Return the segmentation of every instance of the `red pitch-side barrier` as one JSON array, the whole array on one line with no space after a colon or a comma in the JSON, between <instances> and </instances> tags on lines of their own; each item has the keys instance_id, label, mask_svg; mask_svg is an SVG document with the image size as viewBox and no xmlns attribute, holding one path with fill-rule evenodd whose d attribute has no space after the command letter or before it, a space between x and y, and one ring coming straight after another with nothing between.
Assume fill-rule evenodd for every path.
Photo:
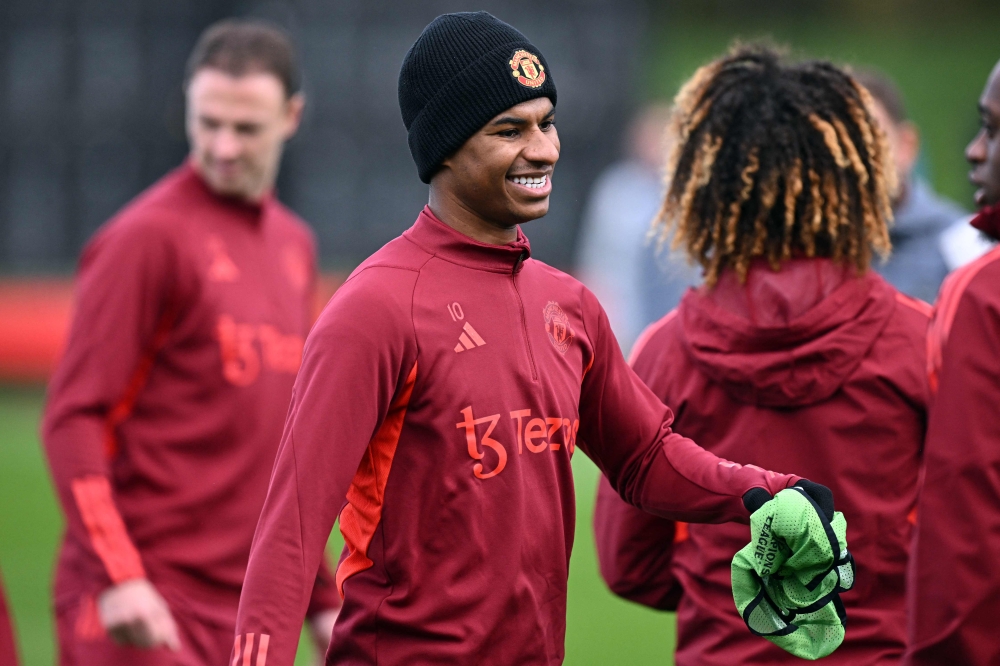
<instances>
[{"instance_id":1,"label":"red pitch-side barrier","mask_svg":"<svg viewBox=\"0 0 1000 666\"><path fill-rule=\"evenodd\" d=\"M65 278L35 278L29 279L9 278L0 280L0 382L45 382L51 374L62 350L71 320L73 301L73 281ZM321 275L315 310L317 314L347 276L336 272Z\"/></svg>"}]
</instances>

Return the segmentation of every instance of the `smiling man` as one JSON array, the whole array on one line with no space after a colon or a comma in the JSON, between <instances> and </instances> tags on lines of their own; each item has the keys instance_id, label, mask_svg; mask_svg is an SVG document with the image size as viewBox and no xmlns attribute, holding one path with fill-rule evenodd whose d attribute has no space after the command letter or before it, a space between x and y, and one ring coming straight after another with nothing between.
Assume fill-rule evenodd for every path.
<instances>
[{"instance_id":1,"label":"smiling man","mask_svg":"<svg viewBox=\"0 0 1000 666\"><path fill-rule=\"evenodd\" d=\"M80 260L76 311L65 354L52 381L43 424L44 443L68 523L54 583L61 666L217 665L225 662L231 645L241 584L311 316L315 263L312 233L272 194L284 142L296 132L304 103L291 44L283 33L264 24L232 20L206 30L189 60L186 85L190 159L138 197L96 233ZM330 572L321 568L312 586L310 613L317 644L325 650L340 601Z\"/></svg>"},{"instance_id":2,"label":"smiling man","mask_svg":"<svg viewBox=\"0 0 1000 666\"><path fill-rule=\"evenodd\" d=\"M928 359L933 392L925 448L925 479L917 510L917 525L908 586L910 651L906 663L916 665L958 664L977 666L1000 663L1000 636L995 627L1000 613L1000 481L1000 413L997 409L997 378L1000 372L1000 247L950 275L942 287L929 332ZM1000 63L996 64L979 101L981 128L966 149L978 212L971 225L992 238L1000 241Z\"/></svg>"},{"instance_id":3,"label":"smiling man","mask_svg":"<svg viewBox=\"0 0 1000 666\"><path fill-rule=\"evenodd\" d=\"M334 521L338 519L347 545L335 578L345 600L327 656L327 664L559 664L563 660L568 569L576 519L571 460L578 448L595 461L624 499L647 510L698 522L749 520L749 511L798 479L720 460L669 429L672 415L627 367L600 304L578 281L532 258L528 240L517 225L546 215L560 146L554 115L556 88L547 61L521 33L484 12L442 15L427 27L405 57L399 79L399 102L420 179L430 185L429 202L412 227L364 262L334 296L309 337L244 584L231 664L290 666L313 578Z\"/></svg>"}]
</instances>

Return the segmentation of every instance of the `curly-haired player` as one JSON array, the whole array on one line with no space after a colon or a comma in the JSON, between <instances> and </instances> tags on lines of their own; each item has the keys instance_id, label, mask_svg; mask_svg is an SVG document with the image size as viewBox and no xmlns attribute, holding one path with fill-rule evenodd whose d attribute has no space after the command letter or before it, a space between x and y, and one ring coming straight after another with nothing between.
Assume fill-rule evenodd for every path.
<instances>
[{"instance_id":1,"label":"curly-haired player","mask_svg":"<svg viewBox=\"0 0 1000 666\"><path fill-rule=\"evenodd\" d=\"M675 229L674 247L685 246L691 257L705 267L707 284L714 285L725 268L733 268L741 281L745 280L753 257L765 257L773 268L794 256L823 257L849 262L861 272L868 267L873 250L884 256L891 250L886 223L891 217L890 195L896 186L895 171L888 164L885 138L866 108L871 103L867 91L842 70L827 62L815 61L789 66L781 65L778 52L762 47L746 47L700 69L678 94L672 129L680 139L668 162L669 191L656 222L663 240Z\"/></svg>"},{"instance_id":2,"label":"curly-haired player","mask_svg":"<svg viewBox=\"0 0 1000 666\"><path fill-rule=\"evenodd\" d=\"M768 468L780 463L834 489L839 509L852 519L847 541L857 558L857 585L843 597L851 629L830 663L873 664L901 658L905 645L904 578L926 416L927 389L923 371L929 306L903 296L868 267L873 253L888 253L889 198L894 178L885 142L869 111L869 95L845 70L823 61L791 62L773 48L746 45L700 69L678 95L672 128L679 140L669 165L672 181L655 229L662 240L671 238L706 269L706 286L688 292L677 309L649 328L637 342L632 359L634 369L660 399L676 408L676 428L722 458ZM793 662L793 657L749 634L731 604L730 559L747 542L748 530L742 525L688 525L659 519L627 505L603 482L594 519L602 573L615 593L651 607L678 610L677 664L769 664Z\"/></svg>"}]
</instances>

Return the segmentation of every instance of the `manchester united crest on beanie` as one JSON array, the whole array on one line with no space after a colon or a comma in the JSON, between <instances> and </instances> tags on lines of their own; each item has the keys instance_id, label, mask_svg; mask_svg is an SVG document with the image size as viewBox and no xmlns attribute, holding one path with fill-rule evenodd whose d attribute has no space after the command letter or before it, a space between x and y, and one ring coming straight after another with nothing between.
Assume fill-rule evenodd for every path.
<instances>
[{"instance_id":1,"label":"manchester united crest on beanie","mask_svg":"<svg viewBox=\"0 0 1000 666\"><path fill-rule=\"evenodd\" d=\"M486 12L443 14L429 24L404 57L399 77L398 92L402 117L408 132L408 144L422 181L428 183L443 161L492 118L515 105L540 97L548 97L554 105L557 99L554 81L542 54L519 31Z\"/></svg>"}]
</instances>

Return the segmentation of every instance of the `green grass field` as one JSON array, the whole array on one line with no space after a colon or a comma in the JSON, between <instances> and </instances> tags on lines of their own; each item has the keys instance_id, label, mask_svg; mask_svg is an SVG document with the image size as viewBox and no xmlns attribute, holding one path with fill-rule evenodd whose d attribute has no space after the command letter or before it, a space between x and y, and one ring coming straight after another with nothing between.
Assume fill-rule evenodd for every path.
<instances>
[{"instance_id":1,"label":"green grass field","mask_svg":"<svg viewBox=\"0 0 1000 666\"><path fill-rule=\"evenodd\" d=\"M43 395L40 389L0 387L0 566L13 612L24 666L48 666L54 663L54 643L50 595L55 551L63 524L40 448L37 433ZM663 665L672 663L674 615L658 613L612 597L599 578L590 524L597 470L582 454L574 457L578 500L578 527L569 585L566 664L598 664ZM307 665L312 652L304 640L296 665ZM340 547L332 541L332 550Z\"/></svg>"}]
</instances>

